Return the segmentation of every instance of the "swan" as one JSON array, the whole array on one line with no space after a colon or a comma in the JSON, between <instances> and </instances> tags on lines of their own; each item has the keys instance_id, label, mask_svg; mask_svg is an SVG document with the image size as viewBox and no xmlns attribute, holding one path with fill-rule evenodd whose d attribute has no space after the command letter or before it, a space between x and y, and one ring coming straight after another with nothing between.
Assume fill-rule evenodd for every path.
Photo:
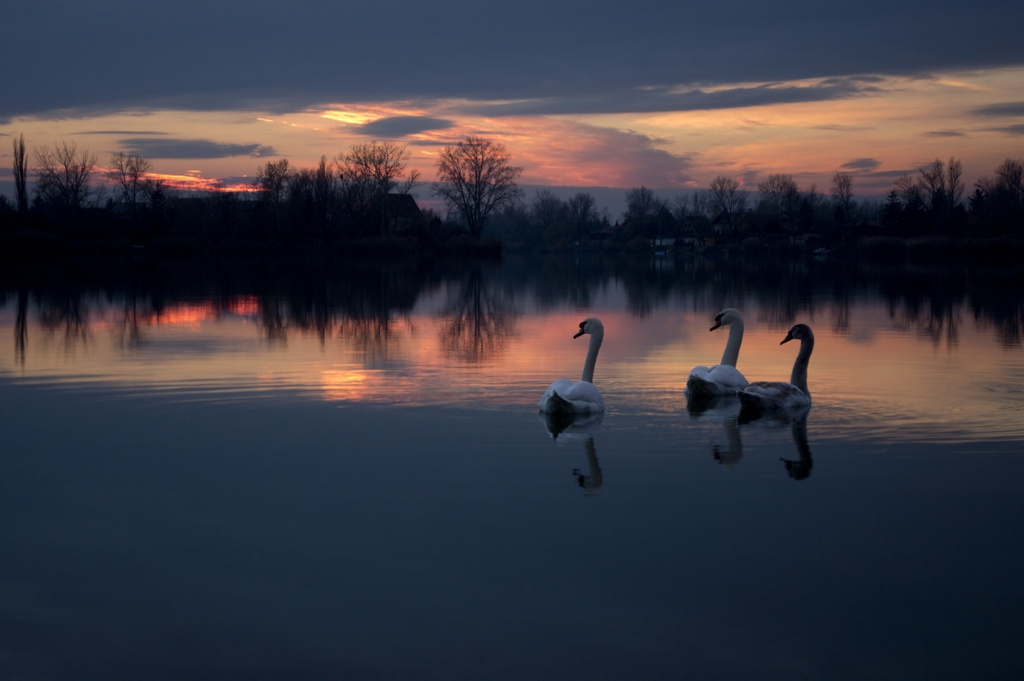
<instances>
[{"instance_id":1,"label":"swan","mask_svg":"<svg viewBox=\"0 0 1024 681\"><path fill-rule=\"evenodd\" d=\"M801 345L793 367L790 382L779 382L759 381L751 383L737 394L741 403L741 421L745 417L755 417L765 412L794 411L808 409L812 403L807 384L808 363L814 347L814 336L810 327L805 324L797 324L790 329L786 337L781 341L780 345L795 339L800 340Z\"/></svg>"},{"instance_id":2,"label":"swan","mask_svg":"<svg viewBox=\"0 0 1024 681\"><path fill-rule=\"evenodd\" d=\"M724 325L729 325L729 337L720 364L711 367L697 366L690 371L684 393L688 399L708 398L726 395L733 395L748 386L749 382L735 367L743 337L744 325L741 313L733 308L726 308L716 316L715 323L709 331L713 331Z\"/></svg>"},{"instance_id":3,"label":"swan","mask_svg":"<svg viewBox=\"0 0 1024 681\"><path fill-rule=\"evenodd\" d=\"M579 330L572 338L578 338L584 334L590 334L590 342L581 380L575 382L569 379L558 379L551 384L539 402L540 411L550 413L590 413L604 411L604 402L600 392L593 384L593 376L597 355L603 340L604 332L603 324L598 318L590 317L580 323Z\"/></svg>"}]
</instances>

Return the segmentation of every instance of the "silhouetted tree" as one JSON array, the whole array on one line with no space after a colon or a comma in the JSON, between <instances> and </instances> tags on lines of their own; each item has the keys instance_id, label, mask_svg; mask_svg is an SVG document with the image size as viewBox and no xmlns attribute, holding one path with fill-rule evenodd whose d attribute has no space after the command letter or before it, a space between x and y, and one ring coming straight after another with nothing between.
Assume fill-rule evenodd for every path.
<instances>
[{"instance_id":1,"label":"silhouetted tree","mask_svg":"<svg viewBox=\"0 0 1024 681\"><path fill-rule=\"evenodd\" d=\"M89 195L89 181L96 164L95 157L90 155L87 150L78 150L74 142L65 141L51 149L46 145L36 150L35 155L38 166L36 186L37 196L45 206L57 212L62 219L70 223L77 220L79 212L87 203Z\"/></svg>"},{"instance_id":2,"label":"silhouetted tree","mask_svg":"<svg viewBox=\"0 0 1024 681\"><path fill-rule=\"evenodd\" d=\"M107 175L120 186L122 200L130 210L134 223L137 223L139 206L144 204L145 199L151 188L151 184L146 176L151 169L151 163L139 155L122 152L117 152L112 154L110 162L111 167Z\"/></svg>"},{"instance_id":3,"label":"silhouetted tree","mask_svg":"<svg viewBox=\"0 0 1024 681\"><path fill-rule=\"evenodd\" d=\"M712 210L717 221L725 223L731 233L735 234L739 225L739 217L745 209L747 201L747 192L743 191L738 180L720 174L712 180L709 186Z\"/></svg>"},{"instance_id":4,"label":"silhouetted tree","mask_svg":"<svg viewBox=\"0 0 1024 681\"><path fill-rule=\"evenodd\" d=\"M317 218L323 221L330 220L330 212L335 201L337 184L333 170L328 164L325 156L321 156L319 163L313 174L311 184L313 205Z\"/></svg>"},{"instance_id":5,"label":"silhouetted tree","mask_svg":"<svg viewBox=\"0 0 1024 681\"><path fill-rule=\"evenodd\" d=\"M346 155L339 157L341 181L350 187L356 195L371 203L380 216L380 232L382 236L391 235L394 226L390 217L388 195L392 193L409 193L418 182L418 171L412 170L405 181L401 184L401 177L405 170L410 155L405 146L392 141L374 141L369 143L352 145Z\"/></svg>"},{"instance_id":6,"label":"silhouetted tree","mask_svg":"<svg viewBox=\"0 0 1024 681\"><path fill-rule=\"evenodd\" d=\"M28 210L27 175L27 160L25 140L23 133L13 141L14 151L13 171L15 183L16 199L18 213L24 216Z\"/></svg>"},{"instance_id":7,"label":"silhouetted tree","mask_svg":"<svg viewBox=\"0 0 1024 681\"><path fill-rule=\"evenodd\" d=\"M479 238L488 217L492 212L519 199L523 195L516 182L524 170L520 167L511 165L511 157L504 146L483 138L471 136L453 146L445 147L438 159L438 180L434 185L434 193L445 200L450 210L460 215L473 236Z\"/></svg>"},{"instance_id":8,"label":"silhouetted tree","mask_svg":"<svg viewBox=\"0 0 1024 681\"><path fill-rule=\"evenodd\" d=\"M540 229L546 230L558 224L564 219L565 209L565 203L549 189L538 189L535 194L529 206L531 217Z\"/></svg>"},{"instance_id":9,"label":"silhouetted tree","mask_svg":"<svg viewBox=\"0 0 1024 681\"><path fill-rule=\"evenodd\" d=\"M628 190L626 194L626 210L623 220L633 233L653 239L657 234L659 224L658 215L664 203L654 195L654 191L644 186Z\"/></svg>"},{"instance_id":10,"label":"silhouetted tree","mask_svg":"<svg viewBox=\"0 0 1024 681\"><path fill-rule=\"evenodd\" d=\"M995 170L998 181L996 188L1000 201L1005 207L1012 228L1019 232L1024 225L1024 161L1017 159L1008 158Z\"/></svg>"},{"instance_id":11,"label":"silhouetted tree","mask_svg":"<svg viewBox=\"0 0 1024 681\"><path fill-rule=\"evenodd\" d=\"M758 183L758 190L761 196L761 209L771 215L776 216L781 227L788 229L793 228L799 202L799 191L797 185L790 174L771 174L764 180Z\"/></svg>"},{"instance_id":12,"label":"silhouetted tree","mask_svg":"<svg viewBox=\"0 0 1024 681\"><path fill-rule=\"evenodd\" d=\"M274 224L280 228L283 208L290 183L295 173L287 158L276 162L268 162L258 167L254 184L263 206L272 217Z\"/></svg>"},{"instance_id":13,"label":"silhouetted tree","mask_svg":"<svg viewBox=\"0 0 1024 681\"><path fill-rule=\"evenodd\" d=\"M711 193L707 190L696 190L691 196L691 210L694 215L709 219L713 216L712 203L712 198Z\"/></svg>"},{"instance_id":14,"label":"silhouetted tree","mask_svg":"<svg viewBox=\"0 0 1024 681\"><path fill-rule=\"evenodd\" d=\"M837 172L832 176L831 189L835 219L837 226L844 239L849 235L853 220L854 203L853 194L853 175L846 172Z\"/></svg>"},{"instance_id":15,"label":"silhouetted tree","mask_svg":"<svg viewBox=\"0 0 1024 681\"><path fill-rule=\"evenodd\" d=\"M892 189L887 195L885 203L882 210L882 223L888 233L894 234L899 231L903 208L900 196L896 189Z\"/></svg>"},{"instance_id":16,"label":"silhouetted tree","mask_svg":"<svg viewBox=\"0 0 1024 681\"><path fill-rule=\"evenodd\" d=\"M587 192L579 192L570 197L566 204L566 219L573 237L577 242L582 241L599 220L594 196Z\"/></svg>"}]
</instances>

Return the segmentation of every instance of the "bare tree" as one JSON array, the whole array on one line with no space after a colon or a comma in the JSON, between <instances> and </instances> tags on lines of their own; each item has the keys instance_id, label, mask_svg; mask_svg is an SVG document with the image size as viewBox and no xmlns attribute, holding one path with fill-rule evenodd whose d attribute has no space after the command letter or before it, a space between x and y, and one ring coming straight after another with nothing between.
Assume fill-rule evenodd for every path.
<instances>
[{"instance_id":1,"label":"bare tree","mask_svg":"<svg viewBox=\"0 0 1024 681\"><path fill-rule=\"evenodd\" d=\"M85 150L79 151L74 143L65 141L51 149L46 145L36 150L35 155L38 166L37 172L36 193L45 204L61 213L64 219L73 221L81 208L85 206L89 195L88 183L96 164L96 159Z\"/></svg>"},{"instance_id":2,"label":"bare tree","mask_svg":"<svg viewBox=\"0 0 1024 681\"><path fill-rule=\"evenodd\" d=\"M329 217L330 208L335 198L336 186L334 171L328 164L325 156L321 156L320 161L314 172L313 181L313 203L321 217L325 219Z\"/></svg>"},{"instance_id":3,"label":"bare tree","mask_svg":"<svg viewBox=\"0 0 1024 681\"><path fill-rule=\"evenodd\" d=\"M691 215L689 198L684 194L679 194L671 201L671 209L674 219L681 224Z\"/></svg>"},{"instance_id":4,"label":"bare tree","mask_svg":"<svg viewBox=\"0 0 1024 681\"><path fill-rule=\"evenodd\" d=\"M624 217L624 222L631 226L632 230L637 234L652 238L659 236L661 225L660 214L663 209L667 211L667 204L655 195L654 191L644 186L627 190L626 197L627 208Z\"/></svg>"},{"instance_id":5,"label":"bare tree","mask_svg":"<svg viewBox=\"0 0 1024 681\"><path fill-rule=\"evenodd\" d=\"M710 219L712 215L712 199L709 190L695 190L691 197L691 210L693 214Z\"/></svg>"},{"instance_id":6,"label":"bare tree","mask_svg":"<svg viewBox=\"0 0 1024 681\"><path fill-rule=\"evenodd\" d=\"M916 206L923 206L923 190L921 185L910 175L905 174L897 178L894 184L895 190L905 206L915 207Z\"/></svg>"},{"instance_id":7,"label":"bare tree","mask_svg":"<svg viewBox=\"0 0 1024 681\"><path fill-rule=\"evenodd\" d=\"M577 192L565 203L566 220L576 240L581 240L589 231L592 226L599 220L594 196L587 192Z\"/></svg>"},{"instance_id":8,"label":"bare tree","mask_svg":"<svg viewBox=\"0 0 1024 681\"><path fill-rule=\"evenodd\" d=\"M267 163L258 167L255 182L256 187L263 199L269 203L275 205L279 204L285 197L289 181L294 171L286 158L279 161Z\"/></svg>"},{"instance_id":9,"label":"bare tree","mask_svg":"<svg viewBox=\"0 0 1024 681\"><path fill-rule=\"evenodd\" d=\"M719 219L725 220L731 230L735 230L738 226L738 217L745 210L747 199L747 193L741 189L739 181L721 174L712 180L709 187L712 210L717 214Z\"/></svg>"},{"instance_id":10,"label":"bare tree","mask_svg":"<svg viewBox=\"0 0 1024 681\"><path fill-rule=\"evenodd\" d=\"M936 159L929 167L920 169L922 192L928 200L930 210L939 211L945 208L947 199L946 176L944 163L940 160Z\"/></svg>"},{"instance_id":11,"label":"bare tree","mask_svg":"<svg viewBox=\"0 0 1024 681\"><path fill-rule=\"evenodd\" d=\"M279 161L267 163L258 167L254 184L262 200L271 214L274 222L280 226L282 209L291 182L295 176L295 172L286 158Z\"/></svg>"},{"instance_id":12,"label":"bare tree","mask_svg":"<svg viewBox=\"0 0 1024 681\"><path fill-rule=\"evenodd\" d=\"M374 141L369 143L352 145L348 153L339 159L341 180L346 184L357 189L357 193L375 205L380 212L382 236L390 235L394 226L390 217L390 203L388 196L392 193L409 193L418 182L418 171L412 170L405 181L401 182L402 175L405 171L410 156L405 146L392 141Z\"/></svg>"},{"instance_id":13,"label":"bare tree","mask_svg":"<svg viewBox=\"0 0 1024 681\"><path fill-rule=\"evenodd\" d=\"M21 215L25 215L28 210L27 177L27 160L25 140L22 133L18 138L14 140L14 155L13 170L15 182L17 209Z\"/></svg>"},{"instance_id":14,"label":"bare tree","mask_svg":"<svg viewBox=\"0 0 1024 681\"><path fill-rule=\"evenodd\" d=\"M799 201L799 189L791 174L770 174L765 180L758 183L758 190L761 195L761 201L764 208L769 212L778 216L783 223L789 223L796 212Z\"/></svg>"},{"instance_id":15,"label":"bare tree","mask_svg":"<svg viewBox=\"0 0 1024 681\"><path fill-rule=\"evenodd\" d=\"M147 175L151 169L151 163L139 155L117 152L112 154L110 162L111 167L107 175L119 185L122 198L131 211L133 221L137 221L139 207L146 199L152 186L147 179Z\"/></svg>"},{"instance_id":16,"label":"bare tree","mask_svg":"<svg viewBox=\"0 0 1024 681\"><path fill-rule=\"evenodd\" d=\"M853 187L853 178L852 174L845 172L836 172L832 178L830 190L833 198L833 205L838 212L844 224L851 218L854 210Z\"/></svg>"},{"instance_id":17,"label":"bare tree","mask_svg":"<svg viewBox=\"0 0 1024 681\"><path fill-rule=\"evenodd\" d=\"M289 182L288 191L288 199L300 220L311 220L320 225L329 222L331 207L335 199L337 182L333 168L328 163L326 157L322 156L316 168L303 168L296 171Z\"/></svg>"},{"instance_id":18,"label":"bare tree","mask_svg":"<svg viewBox=\"0 0 1024 681\"><path fill-rule=\"evenodd\" d=\"M536 193L530 205L530 215L537 226L542 230L549 231L560 226L565 221L566 213L566 204L549 189L540 189Z\"/></svg>"},{"instance_id":19,"label":"bare tree","mask_svg":"<svg viewBox=\"0 0 1024 681\"><path fill-rule=\"evenodd\" d=\"M453 146L446 147L441 153L437 164L438 180L434 185L434 193L445 200L450 210L461 215L472 236L479 238L488 217L494 210L513 203L523 195L516 183L524 168L511 165L511 157L503 145L483 138L471 136Z\"/></svg>"},{"instance_id":20,"label":"bare tree","mask_svg":"<svg viewBox=\"0 0 1024 681\"><path fill-rule=\"evenodd\" d=\"M947 181L946 183L948 196L947 200L951 208L959 205L962 200L965 189L965 185L963 179L963 165L961 160L951 157L947 166Z\"/></svg>"},{"instance_id":21,"label":"bare tree","mask_svg":"<svg viewBox=\"0 0 1024 681\"><path fill-rule=\"evenodd\" d=\"M627 206L624 220L628 223L632 223L640 227L648 220L653 218L660 206L659 202L653 190L644 186L628 190L625 197Z\"/></svg>"},{"instance_id":22,"label":"bare tree","mask_svg":"<svg viewBox=\"0 0 1024 681\"><path fill-rule=\"evenodd\" d=\"M1024 207L1024 160L1007 158L995 171L998 178L997 184L998 190L1004 193L1008 201L1010 210L1015 214L1019 214Z\"/></svg>"}]
</instances>

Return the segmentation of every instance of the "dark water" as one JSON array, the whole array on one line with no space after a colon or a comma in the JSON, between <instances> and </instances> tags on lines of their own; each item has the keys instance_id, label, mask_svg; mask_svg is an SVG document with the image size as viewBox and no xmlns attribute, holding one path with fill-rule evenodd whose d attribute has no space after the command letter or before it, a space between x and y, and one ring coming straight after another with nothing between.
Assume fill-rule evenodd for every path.
<instances>
[{"instance_id":1,"label":"dark water","mask_svg":"<svg viewBox=\"0 0 1024 681\"><path fill-rule=\"evenodd\" d=\"M0 286L0 679L555 679L1017 679L1024 675L1024 446L1024 313L1020 272L1005 269L870 266L839 262L615 262L507 257L503 264L235 263L8 271ZM742 309L747 325L739 366L751 379L786 379L797 349L779 343L792 322L809 323L818 338L809 373L814 405L804 419L739 423L733 402L696 410L681 393L690 367L718 362L725 332L708 333L715 314L726 305ZM552 436L535 403L553 378L578 378L586 348L571 336L589 315L602 317L607 331L594 378L608 406L602 419Z\"/></svg>"}]
</instances>

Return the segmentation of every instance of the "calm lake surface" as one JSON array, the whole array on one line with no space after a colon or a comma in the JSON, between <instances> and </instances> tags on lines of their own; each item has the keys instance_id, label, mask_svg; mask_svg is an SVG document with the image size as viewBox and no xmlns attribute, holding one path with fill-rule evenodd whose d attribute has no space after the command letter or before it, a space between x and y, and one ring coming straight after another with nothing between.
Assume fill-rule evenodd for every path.
<instances>
[{"instance_id":1,"label":"calm lake surface","mask_svg":"<svg viewBox=\"0 0 1024 681\"><path fill-rule=\"evenodd\" d=\"M499 264L244 263L7 270L0 285L0 679L1024 679L1024 277L1019 270L956 266L876 266L838 261L599 261L595 258L506 258ZM814 404L805 419L739 422L737 402L689 406L682 390L691 367L718 363L729 331L708 331L723 307L740 308L747 324L738 366L750 380L787 380L798 347L778 344L794 322L810 324L817 339L808 374ZM536 403L552 379L580 377L588 340L571 338L587 315L602 318L606 331L594 378L608 406L604 416L553 435Z\"/></svg>"}]
</instances>

